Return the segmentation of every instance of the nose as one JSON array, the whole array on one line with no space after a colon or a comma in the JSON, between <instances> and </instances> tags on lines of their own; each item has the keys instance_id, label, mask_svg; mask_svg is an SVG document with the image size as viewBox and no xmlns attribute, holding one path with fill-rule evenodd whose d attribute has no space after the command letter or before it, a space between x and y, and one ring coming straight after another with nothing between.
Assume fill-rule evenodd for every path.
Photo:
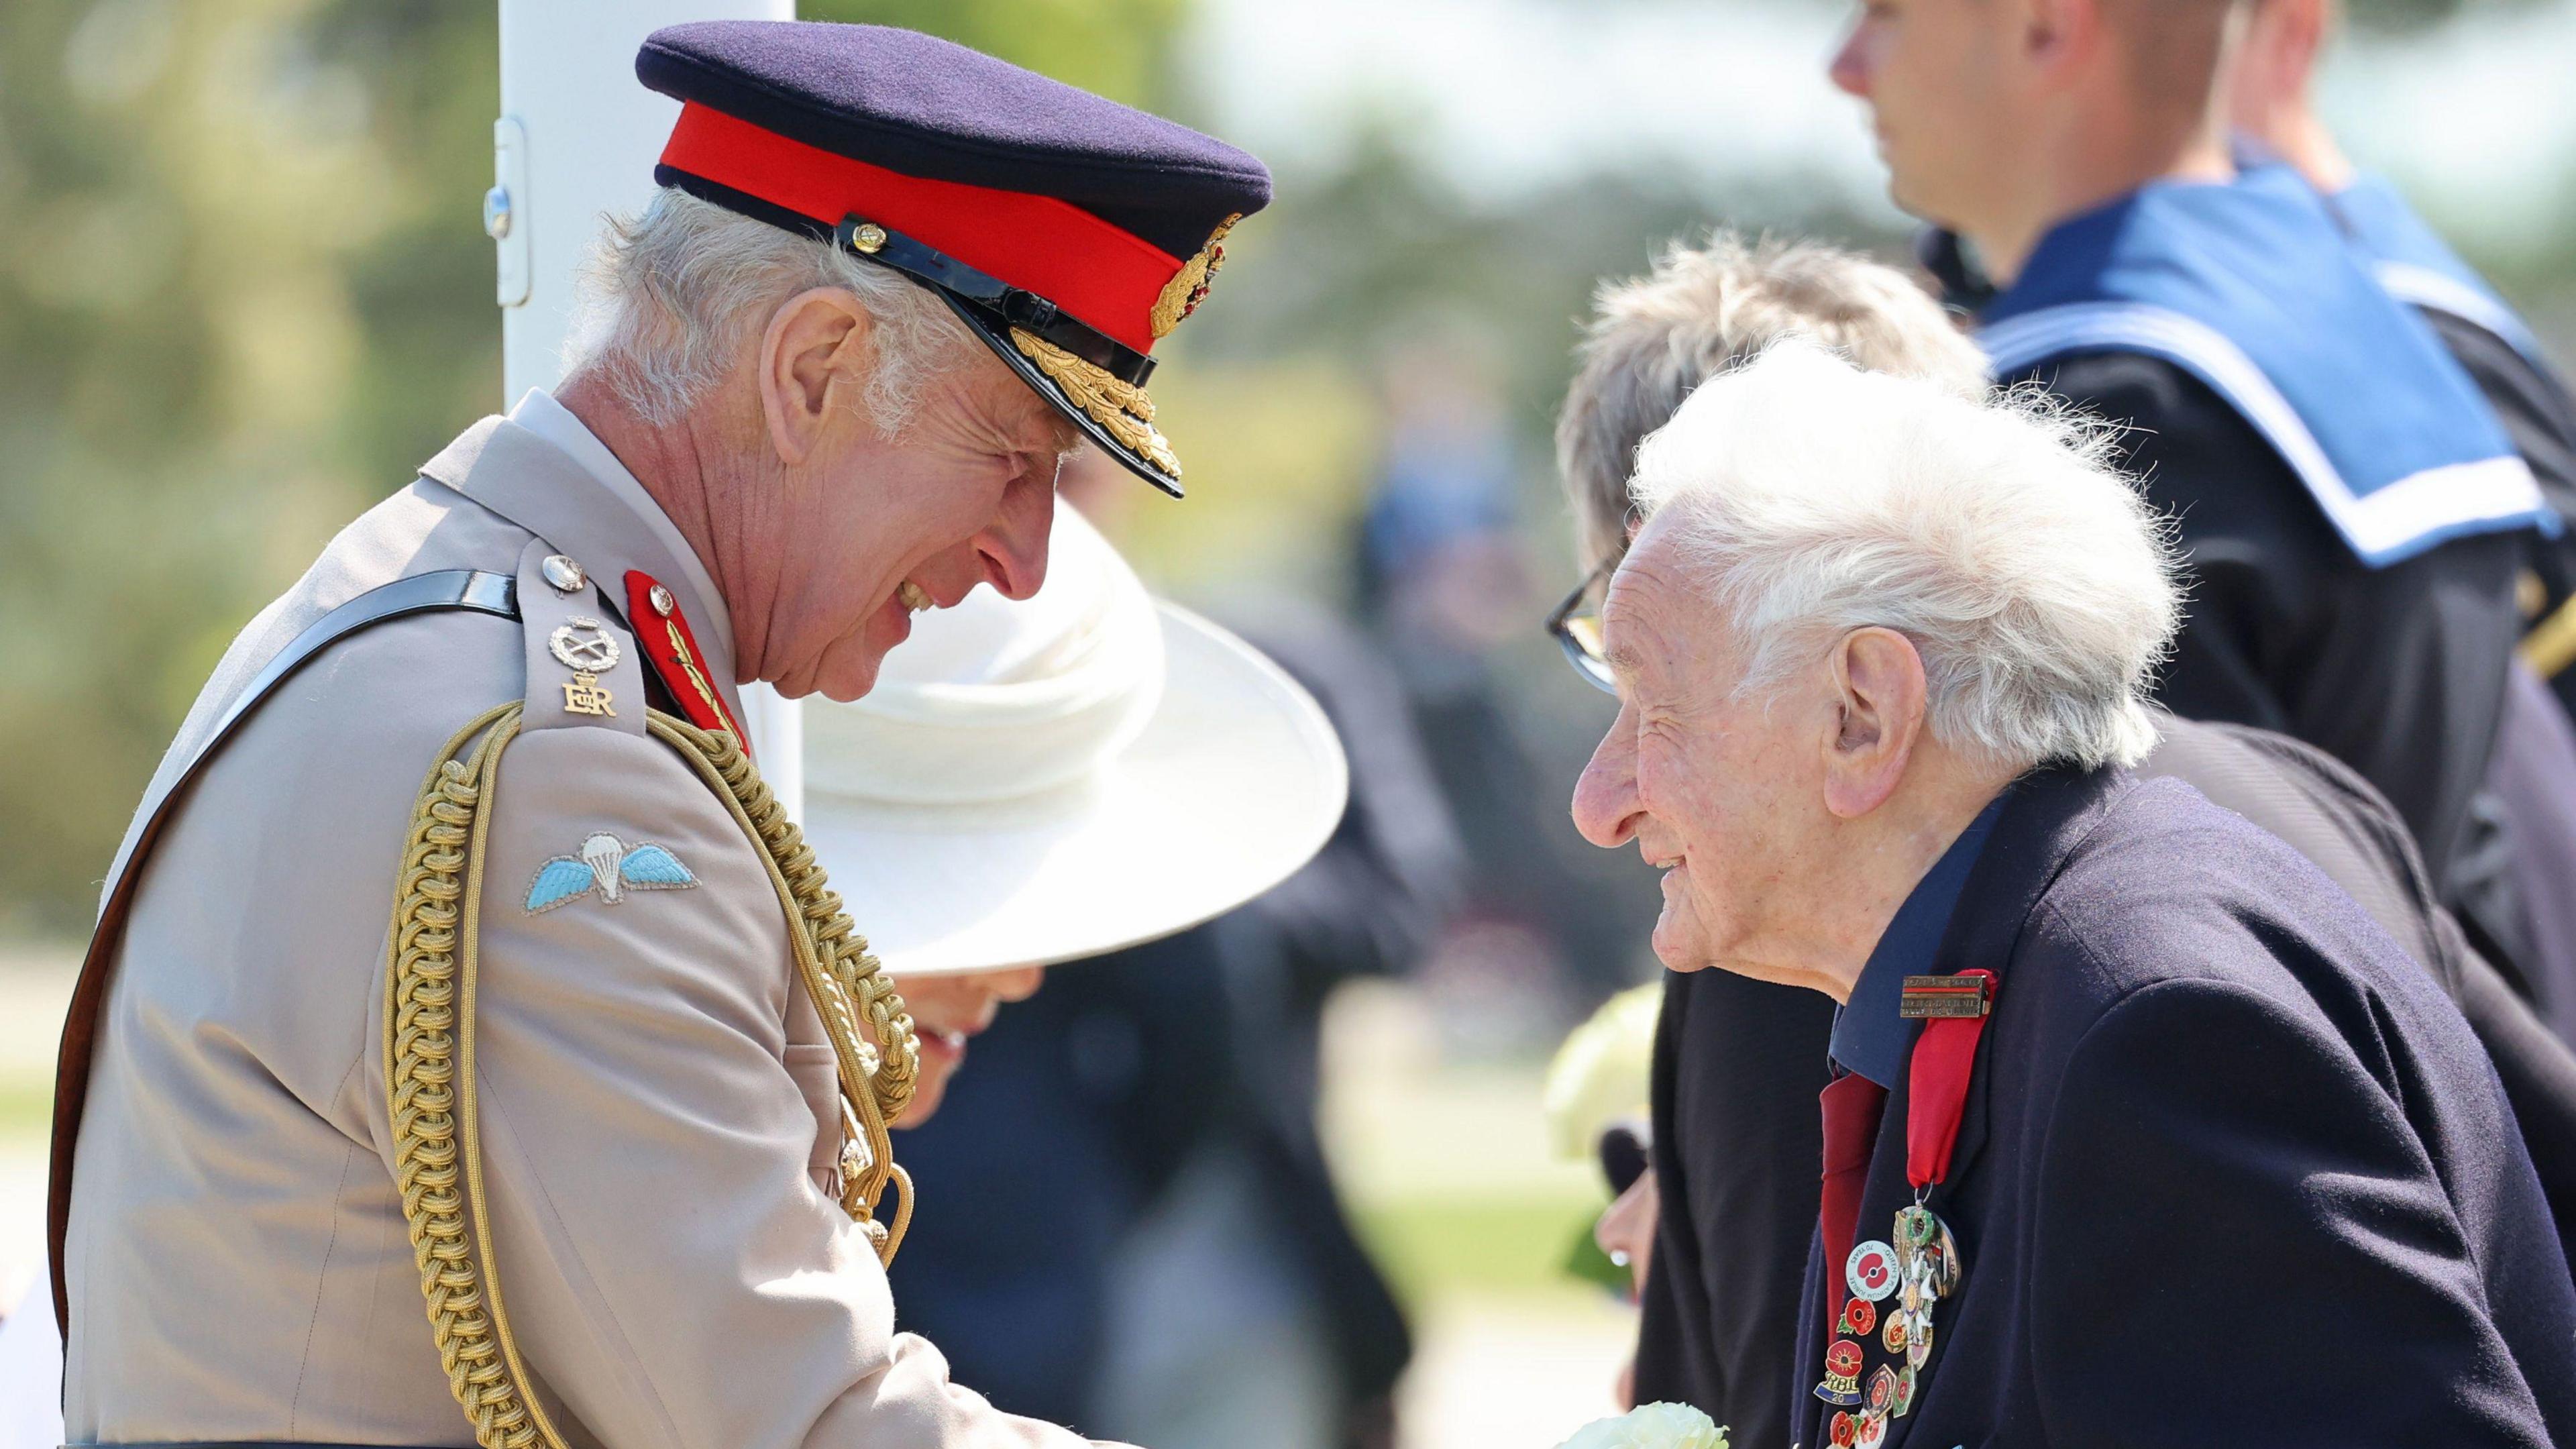
<instances>
[{"instance_id":1,"label":"nose","mask_svg":"<svg viewBox=\"0 0 2576 1449\"><path fill-rule=\"evenodd\" d=\"M1828 73L1831 83L1844 92L1858 98L1867 99L1869 74L1864 52L1865 20L1856 20L1829 62Z\"/></svg>"},{"instance_id":2,"label":"nose","mask_svg":"<svg viewBox=\"0 0 2576 1449\"><path fill-rule=\"evenodd\" d=\"M1572 815L1577 829L1588 842L1609 850L1621 847L1634 837L1642 812L1635 780L1635 730L1631 707L1624 703L1578 779L1572 802Z\"/></svg>"},{"instance_id":3,"label":"nose","mask_svg":"<svg viewBox=\"0 0 2576 1449\"><path fill-rule=\"evenodd\" d=\"M1036 593L1044 581L1056 494L1051 477L1018 480L1009 485L993 523L974 537L973 545L983 569L985 581L1006 598L1023 601Z\"/></svg>"},{"instance_id":4,"label":"nose","mask_svg":"<svg viewBox=\"0 0 2576 1449\"><path fill-rule=\"evenodd\" d=\"M1021 1002L1034 995L1043 983L1046 969L1037 965L994 972L989 979L989 984L995 996L1001 1001L1009 1003Z\"/></svg>"}]
</instances>

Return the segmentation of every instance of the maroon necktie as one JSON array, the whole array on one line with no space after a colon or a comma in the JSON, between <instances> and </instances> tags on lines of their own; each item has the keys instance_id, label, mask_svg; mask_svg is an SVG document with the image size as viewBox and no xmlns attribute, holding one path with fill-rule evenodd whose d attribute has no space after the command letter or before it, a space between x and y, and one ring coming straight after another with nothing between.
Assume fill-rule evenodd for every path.
<instances>
[{"instance_id":1,"label":"maroon necktie","mask_svg":"<svg viewBox=\"0 0 2576 1449\"><path fill-rule=\"evenodd\" d=\"M1853 1248L1865 1181L1887 1097L1886 1090L1859 1073L1847 1073L1824 1088L1821 1095L1823 1154L1820 1205L1820 1228L1829 1304L1828 1329L1839 1322L1848 1293L1844 1266Z\"/></svg>"}]
</instances>

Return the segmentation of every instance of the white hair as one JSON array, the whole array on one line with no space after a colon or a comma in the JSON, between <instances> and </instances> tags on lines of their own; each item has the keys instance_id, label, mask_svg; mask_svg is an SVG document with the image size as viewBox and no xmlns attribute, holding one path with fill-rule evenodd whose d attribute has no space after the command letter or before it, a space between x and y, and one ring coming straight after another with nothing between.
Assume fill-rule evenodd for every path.
<instances>
[{"instance_id":1,"label":"white hair","mask_svg":"<svg viewBox=\"0 0 2576 1449\"><path fill-rule=\"evenodd\" d=\"M1885 626L1913 643L1928 674L1928 728L1945 745L2005 766L2135 764L2157 738L2142 699L2178 625L2180 598L2166 526L2107 460L2111 433L2028 391L1979 402L1931 382L1861 371L1811 344L1791 339L1700 387L1641 449L1631 492L1648 529L1735 633L1746 663L1741 691L1768 689L1854 628Z\"/></svg>"},{"instance_id":2,"label":"white hair","mask_svg":"<svg viewBox=\"0 0 2576 1449\"><path fill-rule=\"evenodd\" d=\"M923 385L981 351L963 323L928 289L891 270L807 237L722 208L675 189L662 188L639 216L610 218L584 268L582 310L568 371L594 372L632 412L656 426L674 422L731 374L785 300L813 288L838 287L854 293L874 320L865 402L879 431L891 437L912 417Z\"/></svg>"}]
</instances>

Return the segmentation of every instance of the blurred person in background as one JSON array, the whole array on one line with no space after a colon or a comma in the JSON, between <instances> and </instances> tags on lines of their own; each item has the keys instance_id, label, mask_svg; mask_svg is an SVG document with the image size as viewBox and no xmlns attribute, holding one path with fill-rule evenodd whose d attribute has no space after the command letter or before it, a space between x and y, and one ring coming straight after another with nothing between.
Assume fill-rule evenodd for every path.
<instances>
[{"instance_id":1,"label":"blurred person in background","mask_svg":"<svg viewBox=\"0 0 2576 1449\"><path fill-rule=\"evenodd\" d=\"M1637 1268L1642 1309L1633 1398L1690 1401L1731 1427L1747 1447L1786 1443L1777 1383L1787 1374L1799 1285L1779 1264L1801 1258L1816 1217L1818 1108L1833 1014L1807 994L1723 972L1667 973L1654 1038L1651 1151L1658 1162L1602 1216L1600 1245ZM1787 335L1827 340L1865 368L1938 380L1966 397L1984 393L1980 354L1923 291L1895 270L1811 243L1751 246L1723 234L1703 248L1672 248L1648 277L1603 286L1558 425L1560 474L1593 574L1557 614L1559 636L1589 683L1608 678L1597 651L1599 582L1624 554L1633 520L1628 460L1696 386ZM2562 1230L2576 1232L2576 1058L2546 1030L2438 905L2403 823L2368 784L2312 746L2244 727L2186 721L2158 712L2159 743L2140 770L2176 776L2291 843L2366 907L2463 1008L2493 1058ZM1658 1268L1651 1241L1673 1244Z\"/></svg>"},{"instance_id":2,"label":"blurred person in background","mask_svg":"<svg viewBox=\"0 0 2576 1449\"><path fill-rule=\"evenodd\" d=\"M997 1019L940 1120L904 1137L906 1161L966 1200L915 1230L892 1275L913 1324L938 1336L961 1372L980 1371L997 1403L1168 1449L1337 1449L1393 1442L1392 1392L1411 1355L1404 1314L1350 1226L1317 1137L1321 1014L1341 982L1405 970L1436 933L1463 874L1462 852L1396 677L1362 635L1308 611L1270 608L1245 632L1321 701L1351 759L1350 802L1322 853L1289 880L1240 909L1178 935L1083 962L1077 988L1049 992ZM1124 499L1101 469L1078 457L1068 468L1065 498L1115 527Z\"/></svg>"},{"instance_id":3,"label":"blurred person in background","mask_svg":"<svg viewBox=\"0 0 2576 1449\"><path fill-rule=\"evenodd\" d=\"M2287 164L2237 165L2224 81L2257 9L2253 0L2195 0L2165 7L2126 0L1885 0L1865 8L1830 65L1832 81L1868 104L1896 203L1963 240L1994 291L1978 299L1981 343L2000 380L2028 380L2121 427L2122 464L2177 523L2191 577L2185 623L2157 692L2178 714L2258 725L2313 742L2353 767L2398 806L2453 909L2508 960L2522 921L2494 807L2482 801L2521 625L2515 586L2534 534L2557 526L2532 475L2474 385L2418 315L2385 292L2313 187Z\"/></svg>"},{"instance_id":4,"label":"blurred person in background","mask_svg":"<svg viewBox=\"0 0 2576 1449\"><path fill-rule=\"evenodd\" d=\"M885 1136L915 1086L912 1024L742 748L736 685L766 679L788 695L862 696L919 614L981 588L1026 598L1043 580L1059 459L1084 442L1173 493L1179 464L1151 420L1143 353L1203 299L1222 235L1269 196L1266 170L1224 143L934 38L882 27L716 21L658 30L638 54L638 78L682 103L646 210L611 224L594 280L602 316L563 385L475 425L336 539L297 584L244 629L205 688L129 830L66 1026L57 1092L52 1218L69 1443L712 1443L1073 1446L1065 1429L999 1413L896 1321L884 1267L914 1206ZM997 859L956 884L989 914L1027 891ZM867 859L837 882L857 902L887 859ZM1047 217L1045 228L989 227L993 214Z\"/></svg>"},{"instance_id":5,"label":"blurred person in background","mask_svg":"<svg viewBox=\"0 0 2576 1449\"><path fill-rule=\"evenodd\" d=\"M2316 64L2342 19L2340 0L2258 0L2226 85L2231 122L2244 140L2291 163L2325 196L2341 229L2363 250L2383 288L2414 307L2476 384L2562 521L2576 518L2576 402L2527 323L2412 208L2390 179L2363 171L2350 160L2313 104ZM2499 940L2490 928L2489 947L2564 1040L2576 1041L2576 873L2576 731L2567 717L2576 696L2576 530L2563 528L2553 536L2534 535L2518 601L2528 625L2507 685L2487 794L2503 829L2492 847L2505 853L2514 887L2517 935Z\"/></svg>"},{"instance_id":6,"label":"blurred person in background","mask_svg":"<svg viewBox=\"0 0 2576 1449\"><path fill-rule=\"evenodd\" d=\"M1467 338L1445 338L1400 348L1382 368L1383 438L1357 541L1358 611L1400 679L1437 780L1458 819L1471 867L1463 907L1427 963L1428 985L1442 995L1451 1032L1486 1049L1513 1046L1537 1019L1552 1020L1567 1007L1585 1007L1636 978L1636 958L1614 949L1615 903L1583 879L1593 862L1569 858L1565 834L1537 805L1544 797L1528 721L1517 707L1502 651L1532 594L1518 509L1519 461L1502 399L1483 356Z\"/></svg>"},{"instance_id":7,"label":"blurred person in background","mask_svg":"<svg viewBox=\"0 0 2576 1449\"><path fill-rule=\"evenodd\" d=\"M2553 1443L2576 1414L2576 1282L2485 1050L2423 967L2304 858L2185 785L2128 772L2157 738L2142 689L2179 610L2155 523L2084 426L2025 397L1985 406L1923 382L1866 375L1796 342L1703 386L1641 451L1634 488L1645 521L1611 588L1604 639L1623 708L1576 791L1576 820L1603 847L1633 842L1667 874L1656 951L1677 972L1716 967L1810 987L1838 1001L1822 1115L1825 1168L1788 1392L1794 1441L1812 1444L2206 1442L2307 1436L2342 1443ZM2312 1341L2276 1329L2312 1319L2337 1325Z\"/></svg>"}]
</instances>

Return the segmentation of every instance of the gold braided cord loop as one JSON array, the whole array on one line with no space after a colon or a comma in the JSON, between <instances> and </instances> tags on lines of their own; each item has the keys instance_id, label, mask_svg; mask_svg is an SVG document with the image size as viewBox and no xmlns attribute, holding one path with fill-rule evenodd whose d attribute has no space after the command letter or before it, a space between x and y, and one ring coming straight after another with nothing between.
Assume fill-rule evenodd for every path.
<instances>
[{"instance_id":1,"label":"gold braided cord loop","mask_svg":"<svg viewBox=\"0 0 2576 1449\"><path fill-rule=\"evenodd\" d=\"M474 1066L477 930L490 807L502 751L519 730L519 703L488 711L446 742L421 789L403 859L389 939L383 1050L397 1179L440 1361L483 1449L564 1449L564 1441L533 1392L502 1302L483 1183ZM908 1227L915 1202L910 1179L893 1160L888 1129L911 1099L918 1065L913 1022L793 824L730 733L708 732L656 711L646 722L708 781L759 850L790 923L799 974L835 1048L850 1142L841 1203L889 1265ZM899 1195L891 1231L872 1217L889 1183Z\"/></svg>"},{"instance_id":2,"label":"gold braided cord loop","mask_svg":"<svg viewBox=\"0 0 2576 1449\"><path fill-rule=\"evenodd\" d=\"M1181 476L1181 467L1168 441L1154 424L1154 405L1143 387L1121 380L1097 366L1025 330L1011 329L1012 343L1114 440L1133 450L1174 479Z\"/></svg>"},{"instance_id":3,"label":"gold braided cord loop","mask_svg":"<svg viewBox=\"0 0 2576 1449\"><path fill-rule=\"evenodd\" d=\"M508 1335L488 1257L489 1231L483 1219L473 1100L473 927L483 810L502 743L517 730L519 704L485 713L444 745L418 799L398 886L390 936L385 1029L386 1078L396 1174L440 1361L483 1449L562 1448L562 1439L524 1386L526 1378ZM468 759L456 758L469 739L490 730Z\"/></svg>"},{"instance_id":4,"label":"gold braided cord loop","mask_svg":"<svg viewBox=\"0 0 2576 1449\"><path fill-rule=\"evenodd\" d=\"M883 1126L894 1123L912 1098L918 1072L918 1051L913 1022L893 984L856 930L809 846L731 734L707 731L657 710L648 720L648 730L676 747L714 786L760 849L782 901L799 929L790 933L803 970L809 963L818 971L808 984L841 1060L844 1091L857 1101L863 1123L873 1114ZM879 1142L869 1142L879 1161L873 1169L881 1186L892 1157ZM843 1030L862 1025L867 1035L851 1030L844 1050Z\"/></svg>"}]
</instances>

